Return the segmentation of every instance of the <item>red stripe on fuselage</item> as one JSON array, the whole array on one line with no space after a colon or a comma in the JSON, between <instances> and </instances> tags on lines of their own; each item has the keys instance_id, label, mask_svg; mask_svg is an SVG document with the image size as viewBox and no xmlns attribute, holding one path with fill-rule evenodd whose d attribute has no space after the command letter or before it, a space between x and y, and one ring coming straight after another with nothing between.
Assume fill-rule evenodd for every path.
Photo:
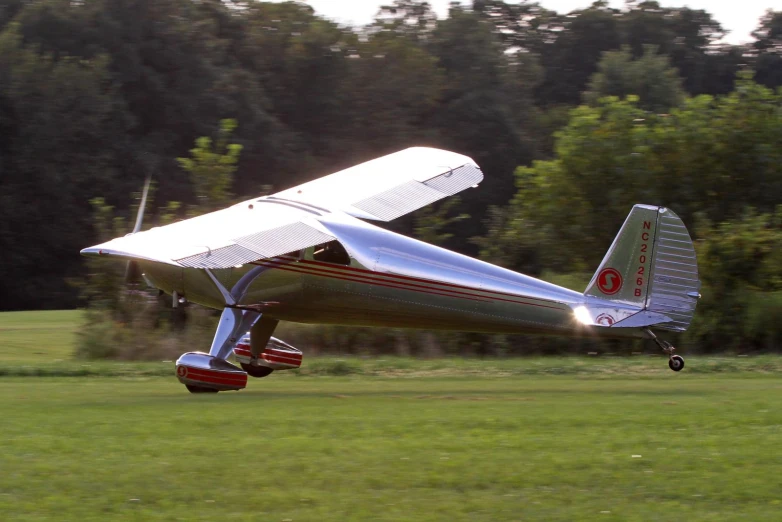
<instances>
[{"instance_id":1,"label":"red stripe on fuselage","mask_svg":"<svg viewBox=\"0 0 782 522\"><path fill-rule=\"evenodd\" d=\"M293 267L288 265L271 263L268 261L265 260L252 263L257 265L262 266L309 275L315 275L329 278L375 285L397 289L410 290L449 297L460 297L452 294L442 292L452 292L449 290L444 290L440 292L429 290L418 290L410 288L403 283L396 283L391 281L379 282L385 280L376 280L360 275L347 274L343 275L331 275L334 274L343 274L340 272L335 272L312 267ZM486 299L479 299L467 297L462 298L476 301L491 302Z\"/></svg>"},{"instance_id":2,"label":"red stripe on fuselage","mask_svg":"<svg viewBox=\"0 0 782 522\"><path fill-rule=\"evenodd\" d=\"M483 302L502 301L516 304L560 310L564 308L490 296L476 294L475 291L505 295L513 295L504 293L477 289L429 280L412 278L404 276L398 276L403 278L426 283L430 285L442 285L472 291L467 292L414 284L403 281L390 281L384 277L395 276L395 274L381 274L352 267L336 267L329 264L330 269L312 266L293 266L288 262L282 262L271 259L255 261L253 264L310 275L314 275L375 285L391 288L415 291L436 295L459 298ZM514 296L518 299L530 299L543 300L539 298ZM346 274L336 268L351 272L361 272L358 274Z\"/></svg>"},{"instance_id":3,"label":"red stripe on fuselage","mask_svg":"<svg viewBox=\"0 0 782 522\"><path fill-rule=\"evenodd\" d=\"M337 267L330 263L312 260L300 259L290 256L279 256L280 259L284 259L288 262L296 262L304 264L316 265L320 267L331 268L344 268L348 270L367 274L374 277L378 277L395 278L400 280L413 281L429 284L436 284L442 286L460 289L475 290L479 290L473 288L461 285L402 275L391 273L382 273L370 270L354 267L345 266ZM484 292L507 296L511 297L520 298L517 294L493 290L480 290ZM533 297L534 296L523 296L524 299L540 301L548 303L553 302L549 299ZM272 258L269 261L276 259Z\"/></svg>"}]
</instances>

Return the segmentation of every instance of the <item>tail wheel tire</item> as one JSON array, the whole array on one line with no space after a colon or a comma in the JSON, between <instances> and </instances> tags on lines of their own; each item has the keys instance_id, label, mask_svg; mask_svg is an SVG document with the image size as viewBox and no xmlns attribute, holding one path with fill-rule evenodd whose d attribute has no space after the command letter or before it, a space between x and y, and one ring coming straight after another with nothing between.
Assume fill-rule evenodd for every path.
<instances>
[{"instance_id":1,"label":"tail wheel tire","mask_svg":"<svg viewBox=\"0 0 782 522\"><path fill-rule=\"evenodd\" d=\"M217 393L218 391L217 389L198 386L188 384L186 387L190 393L196 394L197 393Z\"/></svg>"},{"instance_id":2,"label":"tail wheel tire","mask_svg":"<svg viewBox=\"0 0 782 522\"><path fill-rule=\"evenodd\" d=\"M670 369L676 372L680 371L684 368L685 364L684 359L677 355L673 355L669 360L669 365Z\"/></svg>"},{"instance_id":3,"label":"tail wheel tire","mask_svg":"<svg viewBox=\"0 0 782 522\"><path fill-rule=\"evenodd\" d=\"M261 378L270 375L274 369L263 366L257 366L249 364L240 363L241 368L249 375L256 378Z\"/></svg>"}]
</instances>

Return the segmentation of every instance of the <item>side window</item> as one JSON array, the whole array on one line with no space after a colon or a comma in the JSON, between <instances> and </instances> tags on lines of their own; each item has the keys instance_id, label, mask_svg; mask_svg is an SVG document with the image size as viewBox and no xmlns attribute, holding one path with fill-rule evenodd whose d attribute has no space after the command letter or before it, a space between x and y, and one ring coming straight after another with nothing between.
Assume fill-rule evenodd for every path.
<instances>
[{"instance_id":1,"label":"side window","mask_svg":"<svg viewBox=\"0 0 782 522\"><path fill-rule=\"evenodd\" d=\"M350 265L350 257L344 247L336 240L330 242L318 245L314 247L312 256L313 260L343 265Z\"/></svg>"}]
</instances>

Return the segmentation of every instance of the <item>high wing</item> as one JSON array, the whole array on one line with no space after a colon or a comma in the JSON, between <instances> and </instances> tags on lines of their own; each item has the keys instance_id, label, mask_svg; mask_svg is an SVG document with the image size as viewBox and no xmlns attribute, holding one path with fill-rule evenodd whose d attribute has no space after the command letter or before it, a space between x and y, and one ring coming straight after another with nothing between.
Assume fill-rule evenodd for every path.
<instances>
[{"instance_id":1,"label":"high wing","mask_svg":"<svg viewBox=\"0 0 782 522\"><path fill-rule=\"evenodd\" d=\"M194 218L122 237L81 250L82 254L146 260L184 267L199 268L227 268L264 258L269 258L336 239L317 219L325 212L340 211L366 219L390 220L474 185L484 179L480 170L469 157L437 149L411 148L351 168L270 196L246 201L225 209Z\"/></svg>"},{"instance_id":2,"label":"high wing","mask_svg":"<svg viewBox=\"0 0 782 522\"><path fill-rule=\"evenodd\" d=\"M83 255L112 256L153 261L185 267L198 268L227 268L263 258L268 258L329 241L335 239L318 222L310 211L280 202L261 198L246 201L223 210L119 238L82 250Z\"/></svg>"},{"instance_id":3,"label":"high wing","mask_svg":"<svg viewBox=\"0 0 782 522\"><path fill-rule=\"evenodd\" d=\"M477 164L470 157L434 148L414 147L372 160L278 193L272 197L309 203L344 212L358 218L389 221L446 197L476 185L483 180L483 175Z\"/></svg>"}]
</instances>

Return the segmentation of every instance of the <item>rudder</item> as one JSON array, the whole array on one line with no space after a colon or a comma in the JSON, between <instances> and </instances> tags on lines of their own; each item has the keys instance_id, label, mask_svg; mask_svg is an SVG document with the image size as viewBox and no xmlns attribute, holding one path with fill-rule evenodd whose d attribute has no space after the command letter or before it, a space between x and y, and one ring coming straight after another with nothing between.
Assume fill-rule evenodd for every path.
<instances>
[{"instance_id":1,"label":"rudder","mask_svg":"<svg viewBox=\"0 0 782 522\"><path fill-rule=\"evenodd\" d=\"M659 208L658 213L657 227L648 292L646 298L646 309L669 317L671 321L658 326L659 328L676 331L685 331L689 326L694 315L700 288L696 255L692 240L682 220L671 209Z\"/></svg>"}]
</instances>

